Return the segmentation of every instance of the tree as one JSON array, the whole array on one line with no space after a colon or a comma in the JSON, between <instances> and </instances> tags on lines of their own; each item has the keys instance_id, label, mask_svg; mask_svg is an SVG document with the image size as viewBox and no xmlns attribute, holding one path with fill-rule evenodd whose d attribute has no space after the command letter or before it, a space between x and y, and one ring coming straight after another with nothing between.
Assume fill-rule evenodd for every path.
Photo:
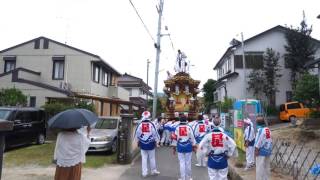
<instances>
[{"instance_id":1,"label":"tree","mask_svg":"<svg viewBox=\"0 0 320 180\"><path fill-rule=\"evenodd\" d=\"M261 99L261 92L263 92L264 84L264 75L261 69L253 69L248 76L249 80L248 81L248 86L247 90L252 91L255 98L260 99Z\"/></svg>"},{"instance_id":2,"label":"tree","mask_svg":"<svg viewBox=\"0 0 320 180\"><path fill-rule=\"evenodd\" d=\"M13 88L7 88L9 89L4 89L0 90L0 106L16 106L20 105L25 106L27 105L27 96L24 95L19 89Z\"/></svg>"},{"instance_id":3,"label":"tree","mask_svg":"<svg viewBox=\"0 0 320 180\"><path fill-rule=\"evenodd\" d=\"M216 80L210 79L208 79L206 83L203 85L203 89L202 90L204 93L204 98L205 112L207 113L209 112L212 105L213 105L214 99L214 94L213 94L216 89L214 85L216 82Z\"/></svg>"},{"instance_id":4,"label":"tree","mask_svg":"<svg viewBox=\"0 0 320 180\"><path fill-rule=\"evenodd\" d=\"M291 26L287 32L286 30L285 36L287 43L284 47L286 51L285 55L284 56L285 62L287 67L291 69L291 83L293 90L295 89L295 85L299 77L299 75L305 73L307 70L304 66L307 61L314 60L315 57L314 57L316 50L315 44L314 44L310 35L312 31L312 26L310 27L306 24L306 20L304 15L303 19L298 28L294 28Z\"/></svg>"},{"instance_id":5,"label":"tree","mask_svg":"<svg viewBox=\"0 0 320 180\"><path fill-rule=\"evenodd\" d=\"M265 80L264 79L263 91L269 102L268 103L270 106L275 107L275 95L277 91L278 93L278 85L279 80L282 75L280 74L281 68L279 64L280 54L275 52L272 48L267 48L265 53L263 57L263 69L262 69Z\"/></svg>"},{"instance_id":6,"label":"tree","mask_svg":"<svg viewBox=\"0 0 320 180\"><path fill-rule=\"evenodd\" d=\"M160 114L164 112L164 109L161 101L159 97L157 99L157 114L156 116L162 115ZM154 100L150 99L148 101L148 108L149 106L148 110L149 112L153 112L153 101Z\"/></svg>"},{"instance_id":7,"label":"tree","mask_svg":"<svg viewBox=\"0 0 320 180\"><path fill-rule=\"evenodd\" d=\"M279 64L280 54L276 52L271 48L267 48L263 56L263 67L260 69L253 69L249 75L248 88L246 89L253 91L254 96L258 99L262 99L261 97L263 91L263 95L268 98L268 105L269 105L273 107L275 106L275 94L278 90L278 84L279 80L282 75L280 74L281 68Z\"/></svg>"},{"instance_id":8,"label":"tree","mask_svg":"<svg viewBox=\"0 0 320 180\"><path fill-rule=\"evenodd\" d=\"M297 82L296 87L293 92L293 96L294 100L296 100L300 102L302 102L308 106L315 106L320 105L319 87L319 83L318 79L316 75L312 75L308 73L306 73L301 76L301 77Z\"/></svg>"}]
</instances>

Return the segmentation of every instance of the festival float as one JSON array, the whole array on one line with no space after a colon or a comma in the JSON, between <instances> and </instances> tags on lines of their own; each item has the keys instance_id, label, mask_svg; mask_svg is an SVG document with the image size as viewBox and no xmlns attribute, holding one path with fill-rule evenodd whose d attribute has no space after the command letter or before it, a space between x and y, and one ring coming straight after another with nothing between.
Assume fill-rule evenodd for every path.
<instances>
[{"instance_id":1,"label":"festival float","mask_svg":"<svg viewBox=\"0 0 320 180\"><path fill-rule=\"evenodd\" d=\"M186 114L189 120L193 120L197 119L199 109L199 105L197 95L200 91L198 87L201 81L192 79L189 73L190 61L186 60L187 56L182 52L179 49L176 61L175 69L176 75L171 75L168 71L168 79L164 81L165 86L163 90L167 96L166 110L165 114L167 118L175 118L180 114Z\"/></svg>"}]
</instances>

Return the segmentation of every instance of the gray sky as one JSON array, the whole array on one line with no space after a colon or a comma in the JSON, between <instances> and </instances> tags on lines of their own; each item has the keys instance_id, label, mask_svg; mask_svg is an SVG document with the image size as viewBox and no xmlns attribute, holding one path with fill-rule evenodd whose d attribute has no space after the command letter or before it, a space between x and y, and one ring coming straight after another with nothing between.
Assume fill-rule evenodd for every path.
<instances>
[{"instance_id":1,"label":"gray sky","mask_svg":"<svg viewBox=\"0 0 320 180\"><path fill-rule=\"evenodd\" d=\"M0 4L1 8L0 13L1 20L0 49L4 49L23 42L40 36L44 36L90 52L99 55L120 72L126 72L146 80L146 60L151 59L149 78L149 84L153 89L155 65L155 50L152 40L144 28L128 0L15 0L1 0ZM162 51L160 63L159 86L160 92L164 86L163 81L166 77L166 69L173 73L176 51L180 49L185 52L191 62L194 66L191 70L191 76L195 79L201 80L200 89L208 78L216 79L216 73L212 70L215 64L224 53L232 38L241 39L236 35L243 31L245 40L276 25L291 25L298 26L302 18L302 11L305 10L307 23L313 26L312 36L320 40L320 19L315 18L320 14L320 0L314 0L267 0L225 0L221 1L211 0L165 0L164 9L163 26L167 25L169 29L166 33L170 32L175 50L171 47L171 43L168 37L162 37ZM159 0L132 0L155 40L158 19L155 6Z\"/></svg>"}]
</instances>

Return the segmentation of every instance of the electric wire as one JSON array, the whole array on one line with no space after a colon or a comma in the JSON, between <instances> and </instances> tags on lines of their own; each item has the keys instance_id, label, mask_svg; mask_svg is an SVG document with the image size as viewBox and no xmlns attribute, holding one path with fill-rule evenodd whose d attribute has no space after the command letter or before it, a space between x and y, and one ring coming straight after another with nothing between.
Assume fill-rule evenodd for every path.
<instances>
[{"instance_id":1,"label":"electric wire","mask_svg":"<svg viewBox=\"0 0 320 180\"><path fill-rule=\"evenodd\" d=\"M132 1L133 0L129 0L129 1L131 5L135 11L140 20L144 27L147 32L151 38L154 43L155 44L156 44L155 40L150 32L148 28L144 22L137 9L134 5Z\"/></svg>"}]
</instances>

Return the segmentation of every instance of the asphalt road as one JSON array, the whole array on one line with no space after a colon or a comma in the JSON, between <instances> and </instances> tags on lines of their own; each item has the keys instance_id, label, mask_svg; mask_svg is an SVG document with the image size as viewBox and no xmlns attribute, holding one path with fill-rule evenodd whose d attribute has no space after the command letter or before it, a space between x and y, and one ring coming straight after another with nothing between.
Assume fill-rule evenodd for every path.
<instances>
[{"instance_id":1,"label":"asphalt road","mask_svg":"<svg viewBox=\"0 0 320 180\"><path fill-rule=\"evenodd\" d=\"M179 168L177 155L174 156L172 153L172 148L166 147L161 147L156 150L156 159L157 167L161 174L157 176L150 176L145 179L160 180L177 180L179 176ZM125 171L120 178L120 180L141 180L141 158L139 157L128 170ZM196 180L204 180L209 179L208 176L207 168L203 167L197 167L194 165L196 162L195 158L195 154L193 152L192 163L192 169L193 179Z\"/></svg>"}]
</instances>

